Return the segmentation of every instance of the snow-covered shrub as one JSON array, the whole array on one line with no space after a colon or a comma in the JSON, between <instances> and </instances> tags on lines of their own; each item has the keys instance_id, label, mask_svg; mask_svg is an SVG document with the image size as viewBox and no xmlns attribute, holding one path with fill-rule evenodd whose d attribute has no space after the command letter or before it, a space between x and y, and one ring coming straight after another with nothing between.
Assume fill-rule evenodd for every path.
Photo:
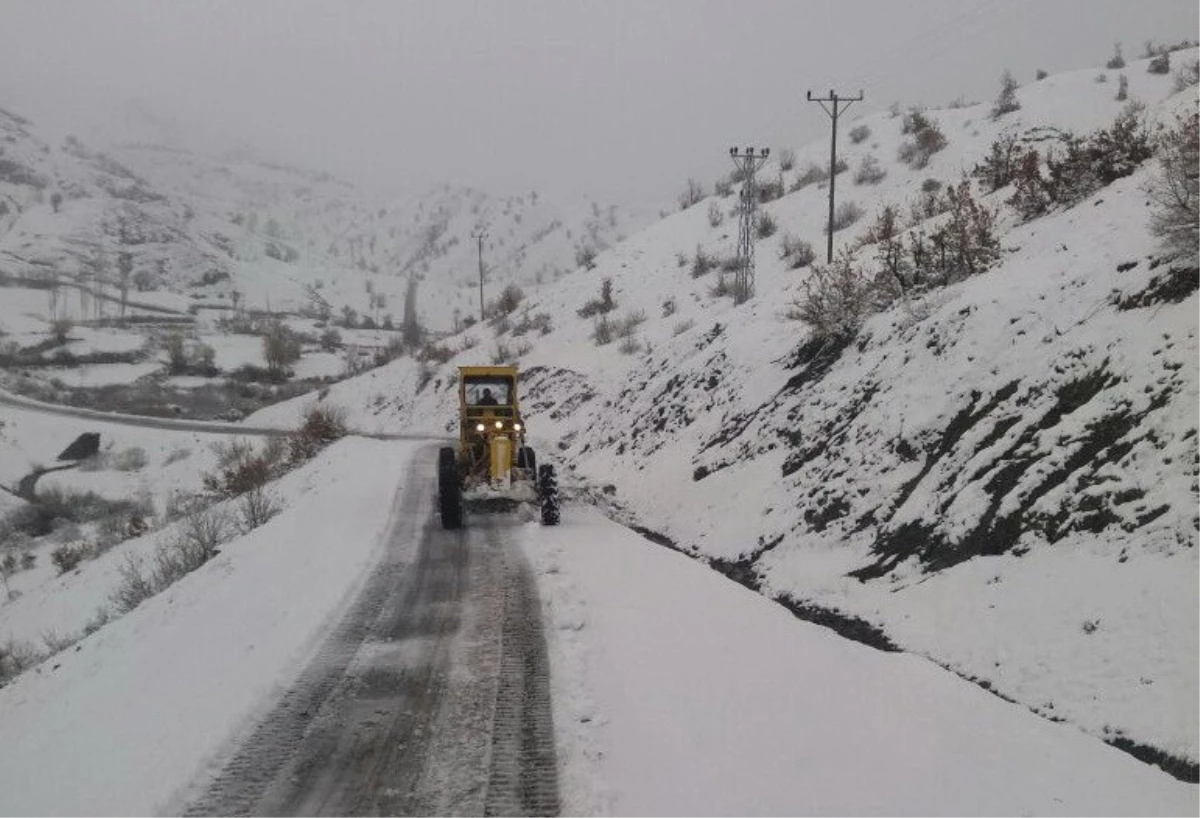
<instances>
[{"instance_id":1,"label":"snow-covered shrub","mask_svg":"<svg viewBox=\"0 0 1200 818\"><path fill-rule=\"evenodd\" d=\"M1001 89L991 111L991 119L997 119L1006 114L1020 109L1020 102L1016 99L1017 82L1009 70L1005 70L1001 80Z\"/></svg>"},{"instance_id":2,"label":"snow-covered shrub","mask_svg":"<svg viewBox=\"0 0 1200 818\"><path fill-rule=\"evenodd\" d=\"M1161 75L1169 73L1170 69L1170 51L1163 51L1148 62L1148 73Z\"/></svg>"},{"instance_id":3,"label":"snow-covered shrub","mask_svg":"<svg viewBox=\"0 0 1200 818\"><path fill-rule=\"evenodd\" d=\"M300 426L287 437L290 460L295 464L312 457L324 447L334 442L348 433L345 410L339 406L317 402L312 404L304 410Z\"/></svg>"},{"instance_id":4,"label":"snow-covered shrub","mask_svg":"<svg viewBox=\"0 0 1200 818\"><path fill-rule=\"evenodd\" d=\"M1043 160L1033 148L1022 156L1015 175L1016 191L1009 202L1023 218L1027 220L1043 213L1055 204L1074 205L1100 188L1131 174L1152 155L1151 137L1143 118L1144 106L1132 101L1118 115L1111 126L1097 131L1084 138L1069 133L1062 138L1059 146L1048 148L1044 160L1045 173L1042 172Z\"/></svg>"},{"instance_id":5,"label":"snow-covered shrub","mask_svg":"<svg viewBox=\"0 0 1200 818\"><path fill-rule=\"evenodd\" d=\"M1118 78L1118 90L1115 96L1116 101L1126 101L1128 98L1128 77L1123 73L1121 73Z\"/></svg>"},{"instance_id":6,"label":"snow-covered shrub","mask_svg":"<svg viewBox=\"0 0 1200 818\"><path fill-rule=\"evenodd\" d=\"M815 259L815 253L811 244L790 233L784 233L781 244L781 258L786 261L791 269L799 269L810 265Z\"/></svg>"},{"instance_id":7,"label":"snow-covered shrub","mask_svg":"<svg viewBox=\"0 0 1200 818\"><path fill-rule=\"evenodd\" d=\"M756 189L757 198L760 203L766 203L780 198L784 195L785 187L782 172L777 179L769 182L765 182L757 184Z\"/></svg>"},{"instance_id":8,"label":"snow-covered shrub","mask_svg":"<svg viewBox=\"0 0 1200 818\"><path fill-rule=\"evenodd\" d=\"M948 143L937 122L917 109L912 109L905 115L902 125L902 133L912 137L901 144L898 154L900 159L914 169L921 169L927 166L932 156L945 147Z\"/></svg>"},{"instance_id":9,"label":"snow-covered shrub","mask_svg":"<svg viewBox=\"0 0 1200 818\"><path fill-rule=\"evenodd\" d=\"M724 214L720 205L716 201L710 202L707 215L709 224L713 228L720 226L724 219Z\"/></svg>"},{"instance_id":10,"label":"snow-covered shrub","mask_svg":"<svg viewBox=\"0 0 1200 818\"><path fill-rule=\"evenodd\" d=\"M855 173L853 178L855 185L872 184L877 184L883 180L886 176L887 172L873 155L867 155L863 159L858 169Z\"/></svg>"},{"instance_id":11,"label":"snow-covered shrub","mask_svg":"<svg viewBox=\"0 0 1200 818\"><path fill-rule=\"evenodd\" d=\"M828 177L828 170L814 163L810 162L803 170L798 173L797 177L790 188L791 192L795 192L813 184L825 181Z\"/></svg>"},{"instance_id":12,"label":"snow-covered shrub","mask_svg":"<svg viewBox=\"0 0 1200 818\"><path fill-rule=\"evenodd\" d=\"M910 253L912 265L911 286L922 287L943 286L985 271L999 260L999 241L995 233L995 213L981 204L972 196L969 182L965 177L958 186L947 186L945 193L948 216L927 233L921 232L912 235Z\"/></svg>"},{"instance_id":13,"label":"snow-covered shrub","mask_svg":"<svg viewBox=\"0 0 1200 818\"><path fill-rule=\"evenodd\" d=\"M1194 112L1189 115L1178 115L1174 127L1161 131L1155 140L1159 169L1148 190L1152 202L1151 231L1162 240L1163 249L1173 258L1190 258L1194 264L1197 258L1200 196L1198 192L1198 164L1200 160L1200 115Z\"/></svg>"},{"instance_id":14,"label":"snow-covered shrub","mask_svg":"<svg viewBox=\"0 0 1200 818\"><path fill-rule=\"evenodd\" d=\"M699 202L705 198L705 193L702 185L694 179L689 178L687 184L683 193L681 193L678 200L681 210L686 210Z\"/></svg>"},{"instance_id":15,"label":"snow-covered shrub","mask_svg":"<svg viewBox=\"0 0 1200 818\"><path fill-rule=\"evenodd\" d=\"M1014 135L1005 133L992 143L990 152L985 159L974 167L972 175L980 180L986 192L992 192L1008 185L1012 180L1022 155L1022 151Z\"/></svg>"},{"instance_id":16,"label":"snow-covered shrub","mask_svg":"<svg viewBox=\"0 0 1200 818\"><path fill-rule=\"evenodd\" d=\"M777 231L778 224L772 216L767 212L760 212L757 217L755 225L755 230L756 236L760 239L768 238Z\"/></svg>"},{"instance_id":17,"label":"snow-covered shrub","mask_svg":"<svg viewBox=\"0 0 1200 818\"><path fill-rule=\"evenodd\" d=\"M595 260L598 254L597 248L593 245L584 243L576 247L575 254L575 260L576 264L589 270L594 269L595 265Z\"/></svg>"},{"instance_id":18,"label":"snow-covered shrub","mask_svg":"<svg viewBox=\"0 0 1200 818\"><path fill-rule=\"evenodd\" d=\"M694 319L685 319L678 322L673 326L672 331L673 336L678 336L691 329L695 323Z\"/></svg>"},{"instance_id":19,"label":"snow-covered shrub","mask_svg":"<svg viewBox=\"0 0 1200 818\"><path fill-rule=\"evenodd\" d=\"M77 567L87 555L87 550L85 546L64 544L51 552L51 560L57 569L60 575L68 573Z\"/></svg>"},{"instance_id":20,"label":"snow-covered shrub","mask_svg":"<svg viewBox=\"0 0 1200 818\"><path fill-rule=\"evenodd\" d=\"M609 321L606 313L602 313L594 323L592 338L597 346L605 346L613 340L614 332L613 324Z\"/></svg>"},{"instance_id":21,"label":"snow-covered shrub","mask_svg":"<svg viewBox=\"0 0 1200 818\"><path fill-rule=\"evenodd\" d=\"M794 167L796 158L794 150L790 148L785 148L780 151L778 159L779 163L779 167L781 171L789 171Z\"/></svg>"},{"instance_id":22,"label":"snow-covered shrub","mask_svg":"<svg viewBox=\"0 0 1200 818\"><path fill-rule=\"evenodd\" d=\"M826 224L826 233L830 232L830 228L834 232L844 229L857 222L864 214L863 209L854 202L844 202L836 206L833 218L832 225Z\"/></svg>"},{"instance_id":23,"label":"snow-covered shrub","mask_svg":"<svg viewBox=\"0 0 1200 818\"><path fill-rule=\"evenodd\" d=\"M866 319L882 305L880 290L873 277L862 270L855 264L851 254L844 250L831 265L815 265L812 272L802 283L802 295L794 304L788 316L808 324L814 336L820 338L846 338L855 335Z\"/></svg>"},{"instance_id":24,"label":"snow-covered shrub","mask_svg":"<svg viewBox=\"0 0 1200 818\"><path fill-rule=\"evenodd\" d=\"M1173 76L1173 83L1172 88L1175 93L1181 92L1200 83L1200 59L1192 59L1181 64Z\"/></svg>"},{"instance_id":25,"label":"snow-covered shrub","mask_svg":"<svg viewBox=\"0 0 1200 818\"><path fill-rule=\"evenodd\" d=\"M723 198L730 196L733 191L733 183L728 177L718 180L714 185L714 194Z\"/></svg>"},{"instance_id":26,"label":"snow-covered shrub","mask_svg":"<svg viewBox=\"0 0 1200 818\"><path fill-rule=\"evenodd\" d=\"M608 313L616 307L612 292L612 279L607 277L601 281L601 290L599 298L590 300L576 311L578 316L582 318L587 318Z\"/></svg>"},{"instance_id":27,"label":"snow-covered shrub","mask_svg":"<svg viewBox=\"0 0 1200 818\"><path fill-rule=\"evenodd\" d=\"M548 335L553 329L550 313L541 312L531 316L527 309L521 316L519 321L512 329L512 335L517 338L536 330L542 336Z\"/></svg>"},{"instance_id":28,"label":"snow-covered shrub","mask_svg":"<svg viewBox=\"0 0 1200 818\"><path fill-rule=\"evenodd\" d=\"M1105 67L1111 70L1118 70L1125 67L1126 64L1122 54L1121 42L1116 42L1114 48L1114 55L1106 62Z\"/></svg>"},{"instance_id":29,"label":"snow-covered shrub","mask_svg":"<svg viewBox=\"0 0 1200 818\"><path fill-rule=\"evenodd\" d=\"M701 247L697 245L694 257L692 262L691 275L694 278L699 278L706 274L717 266L717 260L712 256L704 252Z\"/></svg>"},{"instance_id":30,"label":"snow-covered shrub","mask_svg":"<svg viewBox=\"0 0 1200 818\"><path fill-rule=\"evenodd\" d=\"M279 504L273 495L263 487L259 486L245 493L240 499L237 510L239 530L244 534L262 525L274 516L280 512Z\"/></svg>"},{"instance_id":31,"label":"snow-covered shrub","mask_svg":"<svg viewBox=\"0 0 1200 818\"><path fill-rule=\"evenodd\" d=\"M870 136L871 132L870 128L865 124L861 124L856 126L849 131L849 137L852 143L857 145L862 143Z\"/></svg>"}]
</instances>

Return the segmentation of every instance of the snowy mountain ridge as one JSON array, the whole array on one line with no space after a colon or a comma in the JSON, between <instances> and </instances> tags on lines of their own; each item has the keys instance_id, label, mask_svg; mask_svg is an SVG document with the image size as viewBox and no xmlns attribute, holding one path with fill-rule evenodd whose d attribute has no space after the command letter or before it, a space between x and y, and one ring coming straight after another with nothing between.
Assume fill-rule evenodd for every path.
<instances>
[{"instance_id":1,"label":"snowy mountain ridge","mask_svg":"<svg viewBox=\"0 0 1200 818\"><path fill-rule=\"evenodd\" d=\"M522 305L526 316L545 313L552 328L541 337L516 315L444 340L448 362L401 360L328 391L363 428L450 431L455 409L454 366L516 359L524 373L524 404L544 457L559 460L577 490L808 618L854 624L867 637L926 657L1052 720L1062 720L1191 781L1197 770L1197 261L1165 262L1148 227L1147 187L1159 171L1152 160L1074 204L1025 221L1008 203L1013 185L976 194L996 214L1001 258L984 274L901 301L869 319L850 341L816 339L787 313L811 273L781 256L781 233L822 244L827 191L800 178L827 159L827 142L798 147L793 169L768 164L761 176L790 192L760 206L781 229L758 243L756 297L739 306L719 292L717 269L693 275L696 256L729 258L737 241L736 197L712 195L598 255L594 270L565 277ZM869 265L876 246L862 241L874 214L889 204L908 209L930 190L958 184L1006 133L1032 141L1053 132L1084 134L1109 125L1128 105L1113 93L1121 73L1152 126L1196 109L1195 87L1179 91L1141 60L1121 72L1086 70L1046 78L1015 90L1020 109L993 119L989 104L923 113L938 122L949 143L918 170L901 161L903 118L883 114L858 121L868 134L839 151L853 172L869 161L886 172L873 183L838 182L839 202L857 202L867 217L836 233L835 242ZM615 308L604 317L580 318L607 278ZM255 422L290 420L304 400L260 411ZM1196 59L1192 49L1170 55L1175 66ZM604 344L600 327L610 321L615 340Z\"/></svg>"},{"instance_id":2,"label":"snowy mountain ridge","mask_svg":"<svg viewBox=\"0 0 1200 818\"><path fill-rule=\"evenodd\" d=\"M479 313L478 247L472 234L487 231L482 247L487 301L495 300L507 284L533 289L574 269L579 252L601 250L654 218L649 209L603 205L585 197L554 203L534 190L502 197L448 185L399 197L361 189L326 173L273 163L242 150L216 157L193 152L177 144L126 141L99 152L70 135L57 147L41 136L34 124L16 114L2 113L0 125L0 273L18 279L56 274L64 281L116 281L117 257L127 258L138 291L171 291L203 305L227 308L235 304L278 312L310 309L314 291L337 313L346 308L378 325L387 314L399 315L412 280L419 282L417 312L422 323L437 333Z\"/></svg>"}]
</instances>

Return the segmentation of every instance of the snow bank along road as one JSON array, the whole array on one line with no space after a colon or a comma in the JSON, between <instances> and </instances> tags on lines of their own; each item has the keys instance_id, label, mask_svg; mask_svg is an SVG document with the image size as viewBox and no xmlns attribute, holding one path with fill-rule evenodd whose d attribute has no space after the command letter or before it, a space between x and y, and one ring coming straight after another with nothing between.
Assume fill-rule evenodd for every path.
<instances>
[{"instance_id":1,"label":"snow bank along road","mask_svg":"<svg viewBox=\"0 0 1200 818\"><path fill-rule=\"evenodd\" d=\"M556 815L558 802L546 654L533 578L511 534L512 517L476 516L463 531L444 531L432 513L434 446L416 452L387 537L387 552L340 624L324 642L309 666L244 741L228 763L187 810L189 815L408 814ZM419 542L414 561L410 545Z\"/></svg>"}]
</instances>

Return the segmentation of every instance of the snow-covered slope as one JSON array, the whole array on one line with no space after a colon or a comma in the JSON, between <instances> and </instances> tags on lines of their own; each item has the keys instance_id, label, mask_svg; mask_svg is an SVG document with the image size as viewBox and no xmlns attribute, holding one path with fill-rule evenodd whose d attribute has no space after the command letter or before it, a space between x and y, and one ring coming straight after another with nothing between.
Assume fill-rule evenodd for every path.
<instances>
[{"instance_id":1,"label":"snow-covered slope","mask_svg":"<svg viewBox=\"0 0 1200 818\"><path fill-rule=\"evenodd\" d=\"M922 654L1005 697L1194 778L1197 758L1197 303L1194 272L1169 274L1149 231L1146 186L1158 170L1150 162L1074 206L1022 224L1006 203L1011 187L982 197L1000 216L1001 259L993 270L876 314L848 345L812 341L806 326L785 316L809 271L792 271L780 256L780 236L788 232L822 246L827 191L810 184L765 205L781 232L757 244L757 296L741 307L711 292L718 272L691 277L695 249L720 257L732 255L737 235L735 197L709 198L599 255L595 271L566 277L525 306L531 313L549 313L552 331L518 337L502 323L446 340L458 354L443 367L403 360L332 389L330 399L350 406L361 427L447 430L454 412L453 366L520 356L525 405L545 458L558 458L579 489L593 491L615 510L809 618L830 621L871 641ZM840 150L853 172L871 154L888 175L874 186L839 177L839 202L856 201L868 217L835 235L838 247L852 246L885 203L908 210L928 179L957 184L1005 132L1031 141L1064 130L1082 134L1108 125L1127 103L1115 99L1118 72L1088 70L1047 78L1017 90L1020 110L992 120L989 104L931 112L950 142L919 172L897 160L902 119L885 114L862 120L870 135ZM1195 105L1195 88L1175 93L1170 76L1150 75L1144 60L1126 67L1130 97L1145 102L1151 124ZM629 338L598 347L593 320L576 315L609 277L617 307L609 317L632 327ZM791 186L810 163L824 163L828 144L799 148L794 170L766 166L761 177ZM277 422L295 411L283 404L255 418ZM1195 49L1171 55L1173 66L1197 58ZM712 227L708 211L713 201L725 220ZM1173 275L1186 286L1170 294L1163 285ZM866 246L856 259L871 265L875 248Z\"/></svg>"},{"instance_id":2,"label":"snow-covered slope","mask_svg":"<svg viewBox=\"0 0 1200 818\"><path fill-rule=\"evenodd\" d=\"M63 280L115 282L123 269L136 290L169 290L218 304L238 302L251 308L296 311L312 306L314 293L339 315L344 307L379 324L390 314L399 323L411 281L417 282L416 310L421 323L438 333L452 328L456 320L479 315L478 247L471 235L485 229L486 298L493 301L510 282L531 291L574 270L582 248L603 249L656 218L649 208L602 204L583 196L570 202L552 202L533 190L502 197L448 186L398 197L359 188L326 174L267 162L244 152L217 158L192 152L178 145L121 144L101 152L70 136L57 146L19 115L0 110L0 275L38 278L56 274Z\"/></svg>"}]
</instances>

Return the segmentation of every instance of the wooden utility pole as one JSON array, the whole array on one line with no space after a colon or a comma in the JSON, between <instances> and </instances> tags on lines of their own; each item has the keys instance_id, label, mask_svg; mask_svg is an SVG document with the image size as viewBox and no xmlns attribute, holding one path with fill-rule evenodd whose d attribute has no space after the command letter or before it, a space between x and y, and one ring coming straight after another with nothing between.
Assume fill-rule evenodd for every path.
<instances>
[{"instance_id":1,"label":"wooden utility pole","mask_svg":"<svg viewBox=\"0 0 1200 818\"><path fill-rule=\"evenodd\" d=\"M480 300L480 323L484 322L485 316L484 293L484 266L482 258L483 241L486 235L485 229L480 229L477 233L472 234L478 243L479 286Z\"/></svg>"},{"instance_id":2,"label":"wooden utility pole","mask_svg":"<svg viewBox=\"0 0 1200 818\"><path fill-rule=\"evenodd\" d=\"M853 102L863 100L863 94L861 90L856 97L839 97L835 91L830 90L828 98L814 98L810 89L807 93L807 100L811 102L818 102L830 117L832 121L831 154L829 174L829 210L827 228L827 263L832 263L833 251L833 230L835 207L836 152L837 124L839 115ZM832 103L832 110L826 107L826 103ZM839 112L839 103L843 103L844 107Z\"/></svg>"}]
</instances>

